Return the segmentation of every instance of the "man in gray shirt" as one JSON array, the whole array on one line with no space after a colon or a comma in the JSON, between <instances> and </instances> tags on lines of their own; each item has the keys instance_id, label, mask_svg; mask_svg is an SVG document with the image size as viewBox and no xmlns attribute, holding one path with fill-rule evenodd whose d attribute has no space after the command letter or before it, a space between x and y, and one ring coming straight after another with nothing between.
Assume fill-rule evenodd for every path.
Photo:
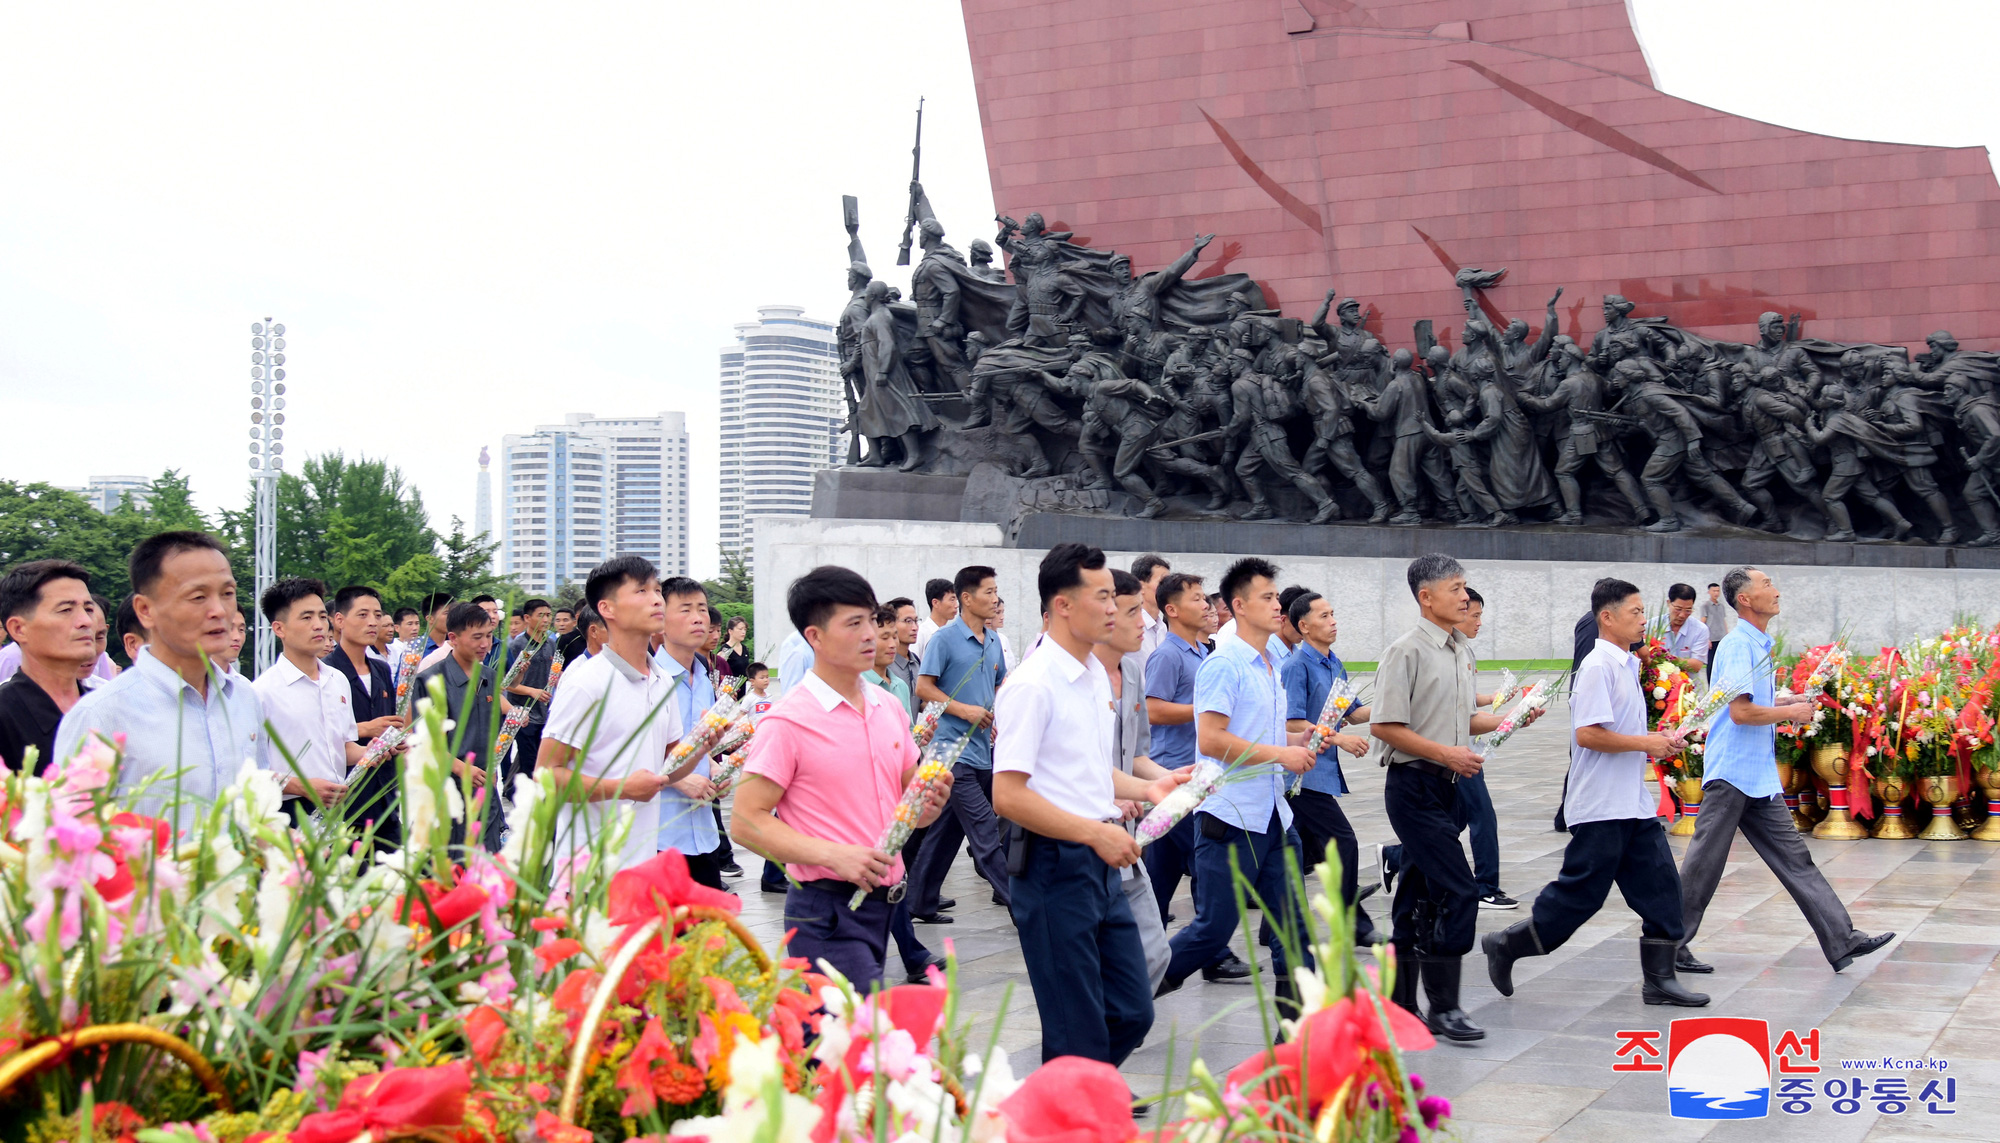
<instances>
[{"instance_id":1,"label":"man in gray shirt","mask_svg":"<svg viewBox=\"0 0 2000 1143\"><path fill-rule=\"evenodd\" d=\"M1707 660L1712 663L1716 647L1734 624L1735 617L1722 598L1722 591L1720 583L1712 583L1707 586L1707 598L1700 603L1697 609L1697 616L1707 628L1709 643Z\"/></svg>"},{"instance_id":2,"label":"man in gray shirt","mask_svg":"<svg viewBox=\"0 0 2000 1143\"><path fill-rule=\"evenodd\" d=\"M1146 705L1142 648L1146 632L1142 581L1127 571L1112 569L1116 614L1110 640L1093 646L1093 652L1109 676L1115 697L1114 759L1120 771L1153 781L1168 772L1150 760L1151 734ZM1152 990L1158 991L1172 955L1145 863L1139 861L1121 871L1121 887L1135 918ZM1130 831L1137 816L1137 804L1122 802Z\"/></svg>"}]
</instances>

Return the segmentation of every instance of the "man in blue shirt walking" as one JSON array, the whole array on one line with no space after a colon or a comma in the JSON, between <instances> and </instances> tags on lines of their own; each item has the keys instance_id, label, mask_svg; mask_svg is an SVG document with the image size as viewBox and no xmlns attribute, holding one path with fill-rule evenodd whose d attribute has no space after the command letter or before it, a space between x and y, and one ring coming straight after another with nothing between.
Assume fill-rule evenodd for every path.
<instances>
[{"instance_id":1,"label":"man in blue shirt walking","mask_svg":"<svg viewBox=\"0 0 2000 1143\"><path fill-rule=\"evenodd\" d=\"M1854 928L1849 913L1815 865L1784 804L1775 768L1775 724L1809 720L1812 704L1802 700L1774 706L1772 639L1766 629L1779 612L1780 593L1766 573L1748 566L1731 569L1722 580L1723 597L1741 621L1719 643L1709 675L1716 685L1737 692L1710 728L1705 749L1701 812L1681 869L1685 934L1674 965L1681 972L1708 973L1714 968L1694 958L1689 948L1726 866L1729 850L1739 828L1798 905L1816 934L1824 956L1837 972L1892 941L1893 931L1870 937Z\"/></svg>"},{"instance_id":2,"label":"man in blue shirt walking","mask_svg":"<svg viewBox=\"0 0 2000 1143\"><path fill-rule=\"evenodd\" d=\"M977 871L992 886L994 903L1006 907L1010 904L1006 854L991 803L994 699L1006 672L999 633L988 626L1000 606L996 570L976 564L959 570L952 585L959 601L959 614L933 634L920 660L917 693L918 703L946 703L933 741L942 746L968 739L953 769L954 783L946 811L930 826L908 875L911 913L916 920L931 924L952 923L942 912L941 886L964 840L970 846Z\"/></svg>"},{"instance_id":3,"label":"man in blue shirt walking","mask_svg":"<svg viewBox=\"0 0 2000 1143\"><path fill-rule=\"evenodd\" d=\"M1295 823L1302 844L1301 865L1307 870L1324 860L1330 843L1340 863L1340 892L1344 904L1355 909L1355 940L1363 945L1385 942L1366 912L1358 904L1358 841L1337 799L1348 791L1338 755L1342 749L1355 756L1366 755L1371 742L1357 735L1337 734L1331 737L1290 796ZM1289 731L1311 733L1336 682L1347 680L1347 669L1331 647L1337 636L1337 621L1329 600L1315 591L1294 597L1287 616L1302 639L1282 666ZM1350 724L1366 723L1368 707L1356 706L1345 715Z\"/></svg>"}]
</instances>

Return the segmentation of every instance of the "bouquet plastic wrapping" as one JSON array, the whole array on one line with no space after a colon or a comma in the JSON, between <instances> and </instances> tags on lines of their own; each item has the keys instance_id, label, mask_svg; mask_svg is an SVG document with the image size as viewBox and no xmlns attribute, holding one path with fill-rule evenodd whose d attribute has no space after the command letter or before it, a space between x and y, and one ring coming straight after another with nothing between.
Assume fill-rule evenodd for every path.
<instances>
[{"instance_id":1,"label":"bouquet plastic wrapping","mask_svg":"<svg viewBox=\"0 0 2000 1143\"><path fill-rule=\"evenodd\" d=\"M1724 679L1705 689L1696 688L1691 683L1680 690L1678 699L1661 719L1656 729L1663 734L1689 734L1698 729L1706 729L1722 709L1738 695L1748 693L1752 688L1752 678ZM1768 658L1752 670L1753 675L1759 670L1769 668Z\"/></svg>"},{"instance_id":2,"label":"bouquet plastic wrapping","mask_svg":"<svg viewBox=\"0 0 2000 1143\"><path fill-rule=\"evenodd\" d=\"M699 718L694 727L688 729L666 758L667 771L676 770L693 760L714 753L717 745L735 722L741 712L742 700L732 693L723 693Z\"/></svg>"},{"instance_id":3,"label":"bouquet plastic wrapping","mask_svg":"<svg viewBox=\"0 0 2000 1143\"><path fill-rule=\"evenodd\" d=\"M965 735L942 747L923 749L914 778L900 798L876 848L894 858L905 847L922 816L925 802L931 790L950 772L969 741L971 736ZM869 891L858 888L849 903L850 910L860 906Z\"/></svg>"},{"instance_id":4,"label":"bouquet plastic wrapping","mask_svg":"<svg viewBox=\"0 0 2000 1143\"><path fill-rule=\"evenodd\" d=\"M739 711L738 715L720 737L710 754L719 756L738 753L748 744L755 732L755 721L751 713L746 709Z\"/></svg>"},{"instance_id":5,"label":"bouquet plastic wrapping","mask_svg":"<svg viewBox=\"0 0 2000 1143\"><path fill-rule=\"evenodd\" d=\"M1516 673L1510 668L1503 668L1499 682L1493 694L1492 700L1488 708L1489 713L1498 713L1503 706L1521 692L1521 683Z\"/></svg>"},{"instance_id":6,"label":"bouquet plastic wrapping","mask_svg":"<svg viewBox=\"0 0 2000 1143\"><path fill-rule=\"evenodd\" d=\"M1525 725L1530 716L1546 708L1553 698L1555 687L1550 679L1538 680L1525 689L1513 706L1502 718L1501 724L1493 731L1475 738L1475 744L1487 752L1496 750Z\"/></svg>"},{"instance_id":7,"label":"bouquet plastic wrapping","mask_svg":"<svg viewBox=\"0 0 2000 1143\"><path fill-rule=\"evenodd\" d=\"M935 736L940 719L946 708L946 703L940 701L926 703L920 710L911 732L914 743L920 751L927 747Z\"/></svg>"},{"instance_id":8,"label":"bouquet plastic wrapping","mask_svg":"<svg viewBox=\"0 0 2000 1143\"><path fill-rule=\"evenodd\" d=\"M1223 784L1229 773L1227 768L1209 759L1199 759L1194 766L1189 780L1176 788L1141 819L1136 830L1136 841L1141 848L1163 837L1197 808Z\"/></svg>"},{"instance_id":9,"label":"bouquet plastic wrapping","mask_svg":"<svg viewBox=\"0 0 2000 1143\"><path fill-rule=\"evenodd\" d=\"M714 765L709 777L714 790L709 800L719 800L727 791L730 785L740 775L747 758L747 751L739 751L724 754Z\"/></svg>"},{"instance_id":10,"label":"bouquet plastic wrapping","mask_svg":"<svg viewBox=\"0 0 2000 1143\"><path fill-rule=\"evenodd\" d=\"M1359 693L1349 680L1335 679L1331 686L1318 718L1304 746L1316 760L1333 734L1338 733L1352 709L1359 704ZM1285 789L1288 797L1295 796L1302 787L1302 775L1293 775Z\"/></svg>"},{"instance_id":11,"label":"bouquet plastic wrapping","mask_svg":"<svg viewBox=\"0 0 2000 1143\"><path fill-rule=\"evenodd\" d=\"M402 656L396 690L395 714L404 720L406 727L392 727L370 742L362 758L356 765L356 769L366 769L378 765L392 754L407 738L416 677L423 656L421 639L413 639L408 641Z\"/></svg>"},{"instance_id":12,"label":"bouquet plastic wrapping","mask_svg":"<svg viewBox=\"0 0 2000 1143\"><path fill-rule=\"evenodd\" d=\"M492 752L494 759L504 760L519 730L531 716L533 705L538 700L530 699L512 707L503 722L500 734ZM547 683L543 689L548 691L552 702L554 691L560 680L564 662L561 652L557 651L553 658ZM517 680L526 662L540 648L538 643L536 648L518 656L503 685L502 690Z\"/></svg>"}]
</instances>

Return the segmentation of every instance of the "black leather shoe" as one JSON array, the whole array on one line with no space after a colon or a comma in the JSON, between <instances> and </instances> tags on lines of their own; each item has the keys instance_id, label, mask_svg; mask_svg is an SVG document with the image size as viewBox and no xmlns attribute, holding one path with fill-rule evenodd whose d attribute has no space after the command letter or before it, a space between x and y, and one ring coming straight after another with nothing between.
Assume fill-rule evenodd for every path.
<instances>
[{"instance_id":1,"label":"black leather shoe","mask_svg":"<svg viewBox=\"0 0 2000 1143\"><path fill-rule=\"evenodd\" d=\"M939 912L949 911L957 906L957 900L950 898L944 898L939 901L937 907Z\"/></svg>"},{"instance_id":2,"label":"black leather shoe","mask_svg":"<svg viewBox=\"0 0 2000 1143\"><path fill-rule=\"evenodd\" d=\"M1872 937L1867 937L1847 953L1833 963L1833 971L1839 972L1845 969L1858 957L1869 955L1879 950L1893 940L1896 934L1892 932L1886 932Z\"/></svg>"},{"instance_id":3,"label":"black leather shoe","mask_svg":"<svg viewBox=\"0 0 2000 1143\"><path fill-rule=\"evenodd\" d=\"M1643 978L1642 999L1645 1004L1696 1007L1709 1005L1710 997L1706 994L1692 992L1678 982L1674 965L1677 941L1641 939L1641 957Z\"/></svg>"},{"instance_id":4,"label":"black leather shoe","mask_svg":"<svg viewBox=\"0 0 2000 1143\"><path fill-rule=\"evenodd\" d=\"M911 919L915 922L934 925L954 923L954 918L938 913L929 913L925 914L913 914Z\"/></svg>"},{"instance_id":5,"label":"black leather shoe","mask_svg":"<svg viewBox=\"0 0 2000 1143\"><path fill-rule=\"evenodd\" d=\"M1714 973L1714 967L1710 964L1697 960L1687 948L1682 947L1677 950L1674 960L1674 968L1679 972L1701 974Z\"/></svg>"},{"instance_id":6,"label":"black leather shoe","mask_svg":"<svg viewBox=\"0 0 2000 1143\"><path fill-rule=\"evenodd\" d=\"M1482 1040L1486 1034L1485 1030L1471 1022L1462 1009L1456 1007L1446 1010L1429 1012L1425 1018L1425 1023L1434 1036L1457 1042L1471 1042Z\"/></svg>"},{"instance_id":7,"label":"black leather shoe","mask_svg":"<svg viewBox=\"0 0 2000 1143\"><path fill-rule=\"evenodd\" d=\"M1009 902L1001 898L996 891L991 898L991 904L1005 908L1010 908Z\"/></svg>"},{"instance_id":8,"label":"black leather shoe","mask_svg":"<svg viewBox=\"0 0 2000 1143\"><path fill-rule=\"evenodd\" d=\"M776 885L766 884L760 883L760 889L763 893L782 895L787 894L789 886L785 883L780 883Z\"/></svg>"},{"instance_id":9,"label":"black leather shoe","mask_svg":"<svg viewBox=\"0 0 2000 1143\"><path fill-rule=\"evenodd\" d=\"M946 971L947 961L936 953L930 953L927 961L913 968L907 968L907 982L914 985L927 984L929 980L927 970L934 966L941 972Z\"/></svg>"},{"instance_id":10,"label":"black leather shoe","mask_svg":"<svg viewBox=\"0 0 2000 1143\"><path fill-rule=\"evenodd\" d=\"M1206 981L1242 980L1252 975L1252 967L1232 952L1223 959L1214 964L1204 967L1201 971L1202 978Z\"/></svg>"}]
</instances>

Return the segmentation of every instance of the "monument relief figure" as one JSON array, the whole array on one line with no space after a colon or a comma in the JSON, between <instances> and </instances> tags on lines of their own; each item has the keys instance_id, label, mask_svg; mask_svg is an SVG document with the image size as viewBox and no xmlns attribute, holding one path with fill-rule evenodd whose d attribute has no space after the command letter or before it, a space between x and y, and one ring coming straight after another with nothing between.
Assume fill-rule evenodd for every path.
<instances>
[{"instance_id":1,"label":"monument relief figure","mask_svg":"<svg viewBox=\"0 0 2000 1143\"><path fill-rule=\"evenodd\" d=\"M1756 445L1742 476L1742 493L1760 509L1762 526L1771 531L1786 531L1786 523L1768 489L1773 479L1782 478L1795 494L1830 520L1804 430L1812 409L1805 399L1790 389L1781 370L1775 366L1756 367L1745 361L1732 367L1733 389L1740 394L1740 411Z\"/></svg>"},{"instance_id":2,"label":"monument relief figure","mask_svg":"<svg viewBox=\"0 0 2000 1143\"><path fill-rule=\"evenodd\" d=\"M1605 411L1605 380L1590 368L1581 349L1566 339L1556 349L1566 360L1566 370L1553 393L1543 397L1524 394L1518 398L1523 409L1556 414L1561 433L1554 473L1563 502L1563 512L1554 522L1570 527L1583 523L1583 492L1576 475L1588 461L1610 480L1631 507L1638 524L1657 518L1623 460L1614 435L1606 435L1596 415Z\"/></svg>"},{"instance_id":3,"label":"monument relief figure","mask_svg":"<svg viewBox=\"0 0 2000 1143\"><path fill-rule=\"evenodd\" d=\"M1949 405L1941 395L1919 385L1909 364L1891 359L1883 363L1885 383L1877 409L1868 418L1898 447L1890 454L1882 457L1884 470L1893 479L1897 477L1930 511L1941 525L1937 543L1952 544L1959 539L1952 510L1934 473L1945 438L1943 427L1952 423Z\"/></svg>"},{"instance_id":4,"label":"monument relief figure","mask_svg":"<svg viewBox=\"0 0 2000 1143\"><path fill-rule=\"evenodd\" d=\"M1611 390L1619 399L1614 411L1636 420L1654 439L1654 448L1639 479L1659 518L1647 530L1657 532L1676 532L1683 526L1670 498L1669 480L1678 472L1684 473L1693 484L1709 492L1743 523L1757 516L1757 510L1714 471L1701 451L1702 430L1679 397L1670 389L1651 361L1612 353L1619 358L1610 375Z\"/></svg>"},{"instance_id":5,"label":"monument relief figure","mask_svg":"<svg viewBox=\"0 0 2000 1143\"><path fill-rule=\"evenodd\" d=\"M1663 357L1668 345L1651 323L1636 321L1629 316L1636 306L1620 294L1604 295L1602 306L1605 325L1594 337L1588 359L1592 367L1602 375L1609 376L1618 358L1609 351L1614 339L1622 339L1629 345L1625 355L1642 355L1655 359Z\"/></svg>"},{"instance_id":6,"label":"monument relief figure","mask_svg":"<svg viewBox=\"0 0 2000 1143\"><path fill-rule=\"evenodd\" d=\"M1519 520L1503 509L1492 492L1487 477L1487 460L1482 446L1466 427L1477 419L1477 381L1458 373L1447 350L1437 345L1430 352L1434 395L1445 416L1446 427L1441 431L1424 421L1424 428L1431 441L1446 454L1456 482L1458 503L1468 522L1487 527L1516 524ZM1493 362L1481 355L1467 359L1467 368L1492 370Z\"/></svg>"},{"instance_id":7,"label":"monument relief figure","mask_svg":"<svg viewBox=\"0 0 2000 1143\"><path fill-rule=\"evenodd\" d=\"M1165 269L1134 277L1130 257L1114 252L1109 259L1108 269L1116 291L1111 300L1111 314L1115 327L1123 333L1128 357L1145 364L1147 376L1156 377L1173 345L1163 342L1162 297L1177 287L1216 235L1206 234L1197 237L1193 245Z\"/></svg>"},{"instance_id":8,"label":"monument relief figure","mask_svg":"<svg viewBox=\"0 0 2000 1143\"><path fill-rule=\"evenodd\" d=\"M1505 510L1535 507L1555 502L1557 493L1543 464L1531 421L1520 405L1511 385L1502 378L1499 363L1490 357L1476 363L1474 375L1479 385L1475 405L1468 416L1475 412L1478 418L1466 427L1471 439L1485 443L1487 449L1489 484L1496 502Z\"/></svg>"},{"instance_id":9,"label":"monument relief figure","mask_svg":"<svg viewBox=\"0 0 2000 1143\"><path fill-rule=\"evenodd\" d=\"M849 435L848 465L861 464L860 443L863 435L860 424L859 403L867 385L862 350L862 332L870 311L865 292L872 281L872 272L865 262L855 259L849 265L847 280L851 295L836 324L836 350L839 356L839 368L843 381L843 394L848 413L844 429Z\"/></svg>"},{"instance_id":10,"label":"monument relief figure","mask_svg":"<svg viewBox=\"0 0 2000 1143\"><path fill-rule=\"evenodd\" d=\"M900 352L895 319L889 304L890 286L878 280L869 282L863 292L868 314L860 329L860 358L867 385L859 403L858 418L859 432L870 440L870 454L863 466L886 466L892 443L900 442L904 456L901 471L913 471L923 462L923 433L937 428L937 421L925 403L917 396Z\"/></svg>"},{"instance_id":11,"label":"monument relief figure","mask_svg":"<svg viewBox=\"0 0 2000 1143\"><path fill-rule=\"evenodd\" d=\"M1266 468L1304 493L1317 508L1311 523L1324 523L1339 516L1338 504L1318 481L1303 470L1292 451L1282 422L1296 411L1292 397L1273 376L1252 371L1252 353L1248 348L1238 348L1232 358L1230 392L1234 416L1223 432L1232 449L1241 449L1234 457L1234 472L1248 494L1251 502L1242 519L1268 519L1276 514L1259 479Z\"/></svg>"},{"instance_id":12,"label":"monument relief figure","mask_svg":"<svg viewBox=\"0 0 2000 1143\"><path fill-rule=\"evenodd\" d=\"M1423 377L1414 369L1411 351L1400 347L1390 359L1391 377L1378 398L1370 399L1350 391L1354 405L1376 422L1387 425L1393 441L1389 470L1390 485L1399 510L1388 522L1395 526L1414 526L1422 523L1423 482L1427 483L1443 517L1453 520L1458 518L1453 482L1441 452L1434 448L1428 432L1428 404Z\"/></svg>"},{"instance_id":13,"label":"monument relief figure","mask_svg":"<svg viewBox=\"0 0 2000 1143\"><path fill-rule=\"evenodd\" d=\"M1954 420L1964 439L1960 454L1969 474L1962 493L1981 529L1981 534L1972 542L1973 546L1990 546L2000 542L2000 401L1992 389L1969 371L1955 370L1944 374L1954 409Z\"/></svg>"},{"instance_id":14,"label":"monument relief figure","mask_svg":"<svg viewBox=\"0 0 2000 1143\"><path fill-rule=\"evenodd\" d=\"M1368 523L1385 523L1391 512L1391 506L1372 473L1364 466L1354 443L1353 403L1338 381L1322 372L1318 359L1325 351L1325 345L1316 338L1306 338L1293 353L1290 366L1302 379L1300 386L1302 402L1314 426L1314 439L1301 464L1305 472L1316 477L1328 465L1352 483L1373 506ZM1379 344L1370 339L1369 344L1379 351Z\"/></svg>"},{"instance_id":15,"label":"monument relief figure","mask_svg":"<svg viewBox=\"0 0 2000 1143\"><path fill-rule=\"evenodd\" d=\"M1819 396L1825 414L1816 413L1807 422L1806 431L1809 441L1828 450L1832 463L1830 475L1821 492L1832 527L1824 539L1833 542L1853 540L1857 537L1845 499L1854 492L1893 525L1892 539L1900 540L1912 531L1913 526L1881 491L1869 474L1863 460L1872 448L1894 448L1874 426L1848 410L1849 390L1844 386L1827 386Z\"/></svg>"},{"instance_id":16,"label":"monument relief figure","mask_svg":"<svg viewBox=\"0 0 2000 1143\"><path fill-rule=\"evenodd\" d=\"M1758 318L1758 341L1744 348L1742 359L1754 369L1775 368L1791 390L1810 401L1816 396L1822 384L1822 373L1809 352L1801 345L1790 339L1787 321L1782 315L1774 312L1764 312Z\"/></svg>"},{"instance_id":17,"label":"monument relief figure","mask_svg":"<svg viewBox=\"0 0 2000 1143\"><path fill-rule=\"evenodd\" d=\"M993 265L994 253L993 247L983 239L974 239L968 249L971 273L979 278L996 283L1006 283L1006 273L1001 269Z\"/></svg>"},{"instance_id":18,"label":"monument relief figure","mask_svg":"<svg viewBox=\"0 0 2000 1143\"><path fill-rule=\"evenodd\" d=\"M1559 320L1556 306L1564 290L1559 288L1547 302L1545 320L1541 332L1533 343L1527 342L1528 324L1522 319L1511 320L1499 340L1498 355L1507 375L1516 386L1525 386L1540 370L1540 366L1548 357L1558 335Z\"/></svg>"}]
</instances>

